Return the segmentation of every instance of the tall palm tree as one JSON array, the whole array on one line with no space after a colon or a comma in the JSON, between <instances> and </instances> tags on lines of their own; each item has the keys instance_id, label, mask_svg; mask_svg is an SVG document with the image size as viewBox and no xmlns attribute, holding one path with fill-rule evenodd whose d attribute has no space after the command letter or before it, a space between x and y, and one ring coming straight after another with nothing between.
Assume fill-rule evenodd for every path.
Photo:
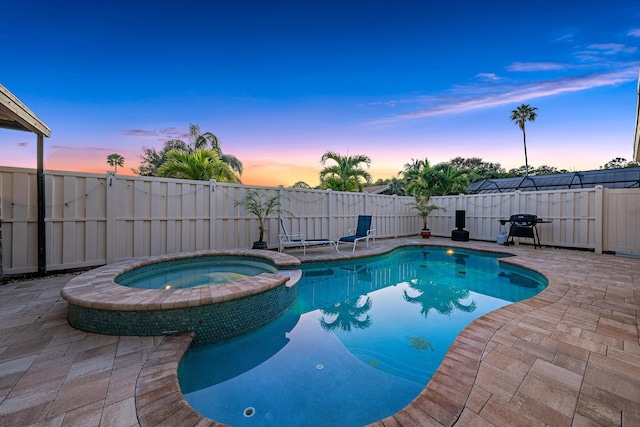
<instances>
[{"instance_id":1,"label":"tall palm tree","mask_svg":"<svg viewBox=\"0 0 640 427\"><path fill-rule=\"evenodd\" d=\"M223 154L217 136L210 132L201 133L198 125L194 124L190 124L189 132L190 136L189 141L189 148L193 151L200 149L210 149L216 152L220 160L227 164L240 175L242 175L243 169L242 162L234 156L230 154Z\"/></svg>"},{"instance_id":2,"label":"tall palm tree","mask_svg":"<svg viewBox=\"0 0 640 427\"><path fill-rule=\"evenodd\" d=\"M430 192L432 196L440 196L456 194L463 194L467 192L467 188L470 183L465 170L456 168L448 163L440 163L430 169L427 175L431 186Z\"/></svg>"},{"instance_id":3,"label":"tall palm tree","mask_svg":"<svg viewBox=\"0 0 640 427\"><path fill-rule=\"evenodd\" d=\"M211 150L215 152L219 160L229 165L232 170L236 172L238 176L242 175L243 170L243 166L241 161L233 155L222 153L218 138L211 132L201 133L199 126L194 124L190 124L189 129L189 142L187 143L179 139L174 139L166 141L162 149L158 151L154 148L147 147L143 147L143 153L140 157L141 161L138 169L132 169L134 173L144 176L158 176L158 169L168 160L168 154L172 151L182 151L189 154L194 154L198 149Z\"/></svg>"},{"instance_id":4,"label":"tall palm tree","mask_svg":"<svg viewBox=\"0 0 640 427\"><path fill-rule=\"evenodd\" d=\"M214 179L219 182L239 183L240 181L228 164L221 161L214 150L199 149L192 153L178 150L171 151L167 155L167 160L157 169L157 176L164 177L209 181L207 180Z\"/></svg>"},{"instance_id":5,"label":"tall palm tree","mask_svg":"<svg viewBox=\"0 0 640 427\"><path fill-rule=\"evenodd\" d=\"M111 166L115 168L115 173L117 173L117 168L118 166L123 167L125 158L119 154L115 153L114 153L107 156L107 163Z\"/></svg>"},{"instance_id":6,"label":"tall palm tree","mask_svg":"<svg viewBox=\"0 0 640 427\"><path fill-rule=\"evenodd\" d=\"M389 182L388 186L390 193L395 195L404 196L405 194L406 187L405 182L404 180L396 177L392 177Z\"/></svg>"},{"instance_id":7,"label":"tall palm tree","mask_svg":"<svg viewBox=\"0 0 640 427\"><path fill-rule=\"evenodd\" d=\"M324 153L320 161L324 165L327 160L332 160L337 164L324 167L320 172L320 181L323 188L339 191L353 191L362 192L364 187L362 181L369 183L373 182L371 176L362 166L370 167L371 161L367 155L344 156L332 151Z\"/></svg>"},{"instance_id":8,"label":"tall palm tree","mask_svg":"<svg viewBox=\"0 0 640 427\"><path fill-rule=\"evenodd\" d=\"M417 198L428 198L432 195L431 190L430 174L428 170L426 170L419 173L415 174L407 179L407 183L405 191L407 195L413 196Z\"/></svg>"},{"instance_id":9,"label":"tall palm tree","mask_svg":"<svg viewBox=\"0 0 640 427\"><path fill-rule=\"evenodd\" d=\"M515 124L519 126L523 133L523 138L525 158L525 176L528 176L528 169L529 171L528 163L526 143L526 139L525 124L527 121L534 122L537 116L536 107L532 107L528 104L523 104L514 110L513 109L510 118Z\"/></svg>"},{"instance_id":10,"label":"tall palm tree","mask_svg":"<svg viewBox=\"0 0 640 427\"><path fill-rule=\"evenodd\" d=\"M442 169L444 164L439 164L433 167L430 164L427 158L423 160L414 160L410 163L405 164L403 173L406 184L406 194L411 195L417 198L427 199L432 196L445 195L442 188L446 185L443 178Z\"/></svg>"},{"instance_id":11,"label":"tall palm tree","mask_svg":"<svg viewBox=\"0 0 640 427\"><path fill-rule=\"evenodd\" d=\"M403 171L400 172L405 180L407 184L409 183L416 177L425 169L430 168L430 164L427 157L424 159L411 159L411 162L405 163Z\"/></svg>"},{"instance_id":12,"label":"tall palm tree","mask_svg":"<svg viewBox=\"0 0 640 427\"><path fill-rule=\"evenodd\" d=\"M190 124L189 131L189 145L192 150L205 149L209 148L217 152L220 152L220 145L217 136L210 132L201 133L198 125L194 124Z\"/></svg>"}]
</instances>

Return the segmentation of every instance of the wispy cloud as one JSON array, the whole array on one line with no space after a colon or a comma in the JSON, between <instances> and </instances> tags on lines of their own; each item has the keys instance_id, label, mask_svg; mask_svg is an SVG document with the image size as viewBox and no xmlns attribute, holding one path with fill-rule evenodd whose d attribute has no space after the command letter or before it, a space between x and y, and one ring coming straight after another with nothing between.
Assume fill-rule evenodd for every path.
<instances>
[{"instance_id":1,"label":"wispy cloud","mask_svg":"<svg viewBox=\"0 0 640 427\"><path fill-rule=\"evenodd\" d=\"M165 141L173 139L177 139L188 140L190 135L189 136L188 130L176 128L177 127L171 127L158 130L138 129L125 129L122 134L126 136L131 136L144 138L149 137L154 137L160 141Z\"/></svg>"},{"instance_id":2,"label":"wispy cloud","mask_svg":"<svg viewBox=\"0 0 640 427\"><path fill-rule=\"evenodd\" d=\"M480 80L487 81L496 81L500 80L500 78L497 74L493 73L480 73L475 76Z\"/></svg>"},{"instance_id":3,"label":"wispy cloud","mask_svg":"<svg viewBox=\"0 0 640 427\"><path fill-rule=\"evenodd\" d=\"M458 113L494 107L502 105L529 101L533 99L567 93L587 90L598 87L614 85L637 80L638 62L621 70L577 76L565 77L556 79L536 81L518 85L511 84L507 85L494 86L488 91L486 86L480 87L472 85L466 87L466 93L462 92L465 87L457 86L455 95L447 94L437 97L422 98L419 100L430 105L421 109L370 122L370 124L388 123L437 115Z\"/></svg>"},{"instance_id":4,"label":"wispy cloud","mask_svg":"<svg viewBox=\"0 0 640 427\"><path fill-rule=\"evenodd\" d=\"M53 145L49 148L56 150L60 150L81 151L103 151L105 152L114 150L112 149L114 148L107 147L75 146L57 145Z\"/></svg>"},{"instance_id":5,"label":"wispy cloud","mask_svg":"<svg viewBox=\"0 0 640 427\"><path fill-rule=\"evenodd\" d=\"M604 43L602 44L592 44L584 48L577 50L574 54L576 58L583 64L588 65L598 64L604 66L610 66L612 61L618 60L634 54L639 50L636 46L628 46L624 44L616 43Z\"/></svg>"},{"instance_id":6,"label":"wispy cloud","mask_svg":"<svg viewBox=\"0 0 640 427\"><path fill-rule=\"evenodd\" d=\"M507 71L518 72L524 72L547 71L563 70L571 67L569 65L555 62L516 62L506 67Z\"/></svg>"},{"instance_id":7,"label":"wispy cloud","mask_svg":"<svg viewBox=\"0 0 640 427\"><path fill-rule=\"evenodd\" d=\"M123 130L123 135L128 136L138 136L142 137L149 136L157 136L158 132L156 131L147 130L139 129L128 129L124 131Z\"/></svg>"},{"instance_id":8,"label":"wispy cloud","mask_svg":"<svg viewBox=\"0 0 640 427\"><path fill-rule=\"evenodd\" d=\"M556 37L553 41L556 42L562 42L571 41L574 39L575 31L573 30L568 30L568 31L561 34Z\"/></svg>"},{"instance_id":9,"label":"wispy cloud","mask_svg":"<svg viewBox=\"0 0 640 427\"><path fill-rule=\"evenodd\" d=\"M640 28L635 28L637 29L632 29L627 33L629 36L633 36L640 37Z\"/></svg>"},{"instance_id":10,"label":"wispy cloud","mask_svg":"<svg viewBox=\"0 0 640 427\"><path fill-rule=\"evenodd\" d=\"M29 143L27 142L18 142L16 145L19 147L28 147L29 145Z\"/></svg>"},{"instance_id":11,"label":"wispy cloud","mask_svg":"<svg viewBox=\"0 0 640 427\"><path fill-rule=\"evenodd\" d=\"M398 104L399 101L393 100L389 100L387 101L383 101L371 102L366 105L373 106L381 106L379 105L386 106L391 108L395 108Z\"/></svg>"},{"instance_id":12,"label":"wispy cloud","mask_svg":"<svg viewBox=\"0 0 640 427\"><path fill-rule=\"evenodd\" d=\"M617 43L607 43L605 44L593 44L588 46L588 51L595 52L605 55L617 55L623 53L629 54L634 53L639 49L633 45L632 47Z\"/></svg>"}]
</instances>

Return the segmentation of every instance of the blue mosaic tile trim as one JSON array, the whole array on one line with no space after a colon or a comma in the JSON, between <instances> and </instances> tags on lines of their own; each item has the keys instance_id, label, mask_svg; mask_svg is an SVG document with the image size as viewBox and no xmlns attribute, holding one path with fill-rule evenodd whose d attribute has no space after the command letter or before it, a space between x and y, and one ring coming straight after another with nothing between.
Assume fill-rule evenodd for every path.
<instances>
[{"instance_id":1,"label":"blue mosaic tile trim","mask_svg":"<svg viewBox=\"0 0 640 427\"><path fill-rule=\"evenodd\" d=\"M68 321L74 327L83 331L109 335L132 336L149 336L172 335L195 331L196 335L192 345L196 347L220 342L243 335L267 324L276 319L294 304L297 298L297 287L288 288L282 285L259 294L248 297L207 305L166 310L138 311L117 311L85 308L71 304L68 305Z\"/></svg>"}]
</instances>

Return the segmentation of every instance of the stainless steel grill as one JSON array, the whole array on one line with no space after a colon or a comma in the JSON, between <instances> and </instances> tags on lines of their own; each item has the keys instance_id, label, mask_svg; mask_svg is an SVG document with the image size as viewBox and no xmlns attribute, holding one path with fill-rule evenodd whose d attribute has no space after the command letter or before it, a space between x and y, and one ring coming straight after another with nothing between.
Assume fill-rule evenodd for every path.
<instances>
[{"instance_id":1,"label":"stainless steel grill","mask_svg":"<svg viewBox=\"0 0 640 427\"><path fill-rule=\"evenodd\" d=\"M542 222L547 222L540 219L535 215L529 214L514 214L507 220L500 220L501 224L504 225L508 222L510 226L508 238L504 245L514 244L514 237L527 238L533 239L534 244L534 248L541 247L540 241L536 225Z\"/></svg>"}]
</instances>

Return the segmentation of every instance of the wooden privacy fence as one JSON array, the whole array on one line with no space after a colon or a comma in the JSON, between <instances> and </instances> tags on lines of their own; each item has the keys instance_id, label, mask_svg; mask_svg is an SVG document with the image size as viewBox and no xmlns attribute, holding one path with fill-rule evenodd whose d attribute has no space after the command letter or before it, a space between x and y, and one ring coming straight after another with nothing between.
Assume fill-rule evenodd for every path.
<instances>
[{"instance_id":1,"label":"wooden privacy fence","mask_svg":"<svg viewBox=\"0 0 640 427\"><path fill-rule=\"evenodd\" d=\"M455 227L455 218L449 214L457 209L466 210L466 229L470 232L470 239L487 240L495 240L501 231L508 231L508 225L502 226L498 220L507 219L513 214L532 214L552 222L548 224L539 224L537 228L542 244L596 250L602 243L601 233L602 227L598 228L596 223L602 217L602 189L498 193L461 196L450 196L434 198L434 203L447 209L447 215L443 215L437 210L431 220L433 234L441 235Z\"/></svg>"},{"instance_id":2,"label":"wooden privacy fence","mask_svg":"<svg viewBox=\"0 0 640 427\"><path fill-rule=\"evenodd\" d=\"M422 221L411 207L412 198L404 197L290 188L256 187L208 182L132 176L103 175L68 172L45 171L47 270L55 270L102 265L136 257L208 249L247 248L258 238L257 220L237 204L250 188L263 190L268 196L280 192L283 209L290 213L282 217L289 232L303 232L309 239L322 238L337 239L355 226L359 214L373 215L373 224L381 238L417 235ZM640 254L640 189L597 189L588 189L434 197L431 202L446 209L432 212L428 222L434 236L450 237L455 225L455 210L465 210L466 228L474 240L494 241L502 230L498 220L519 213L534 214L552 223L537 225L542 245L636 254ZM0 261L5 275L38 271L36 173L31 169L0 167ZM270 217L266 224L265 239L271 248L276 246L279 230L278 217Z\"/></svg>"},{"instance_id":3,"label":"wooden privacy fence","mask_svg":"<svg viewBox=\"0 0 640 427\"><path fill-rule=\"evenodd\" d=\"M137 257L209 249L249 248L258 237L258 221L238 204L250 188L261 190L269 196L280 192L284 211L288 212L283 218L288 231L305 233L308 239L321 238L337 239L347 234L348 228L356 226L358 214L372 214L379 238L417 235L420 226L419 219L409 206L413 199L405 197L291 188L255 187L222 183L147 177L88 174L72 172L45 171L47 267L49 271L101 265ZM17 274L37 271L37 208L35 170L18 168L0 167L0 218L3 238L1 259L4 274ZM271 247L276 247L280 226L277 216L271 216L266 223L265 239Z\"/></svg>"},{"instance_id":4,"label":"wooden privacy fence","mask_svg":"<svg viewBox=\"0 0 640 427\"><path fill-rule=\"evenodd\" d=\"M455 228L455 210L465 210L466 218L466 227L472 240L496 240L498 233L504 231L508 232L508 226L501 226L498 219L507 219L513 214L532 214L552 222L545 224L539 224L537 227L542 245L593 250L598 253L611 252L640 255L640 188L620 189L606 189L599 187L587 189L500 193L436 197L431 199L437 205L443 207L446 211L436 210L429 217L431 232L437 236L450 236L451 230Z\"/></svg>"}]
</instances>

